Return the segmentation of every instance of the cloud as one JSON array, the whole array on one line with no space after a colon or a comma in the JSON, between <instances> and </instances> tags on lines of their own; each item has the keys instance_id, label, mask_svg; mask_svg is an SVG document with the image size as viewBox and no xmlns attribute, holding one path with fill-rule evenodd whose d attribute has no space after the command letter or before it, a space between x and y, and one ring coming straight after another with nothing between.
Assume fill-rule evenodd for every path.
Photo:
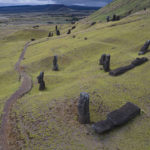
<instances>
[{"instance_id":1,"label":"cloud","mask_svg":"<svg viewBox=\"0 0 150 150\"><path fill-rule=\"evenodd\" d=\"M79 5L94 6L106 6L104 5L108 4L108 2L112 1L110 0L55 0L56 3L60 3L68 5L77 5L75 4Z\"/></svg>"},{"instance_id":2,"label":"cloud","mask_svg":"<svg viewBox=\"0 0 150 150\"><path fill-rule=\"evenodd\" d=\"M54 4L56 3L52 0L7 0L3 1L5 0L0 0L0 6L13 5L37 5L50 4Z\"/></svg>"},{"instance_id":3,"label":"cloud","mask_svg":"<svg viewBox=\"0 0 150 150\"><path fill-rule=\"evenodd\" d=\"M107 4L107 3L111 1L112 0L0 0L0 6L15 5L35 5L50 4L58 4L73 5L79 5L94 6L103 6Z\"/></svg>"}]
</instances>

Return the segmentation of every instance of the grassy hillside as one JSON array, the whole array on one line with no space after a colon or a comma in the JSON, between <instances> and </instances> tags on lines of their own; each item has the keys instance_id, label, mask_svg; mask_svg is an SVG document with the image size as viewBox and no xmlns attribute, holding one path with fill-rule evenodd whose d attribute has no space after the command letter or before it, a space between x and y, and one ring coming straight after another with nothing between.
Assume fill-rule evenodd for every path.
<instances>
[{"instance_id":1,"label":"grassy hillside","mask_svg":"<svg viewBox=\"0 0 150 150\"><path fill-rule=\"evenodd\" d=\"M55 37L51 38L47 41L43 42L45 38L34 42L28 49L23 63L26 67L27 71L32 77L34 84L32 91L27 95L20 99L13 109L12 120L17 123L14 127L14 134L18 134L17 139L21 148L27 150L31 149L38 150L59 149L66 150L96 150L100 149L105 150L128 150L150 150L150 115L149 88L150 82L149 73L150 62L136 68L118 77L111 77L99 68L98 61L102 53L111 54L111 68L114 69L121 66L128 65L132 60L136 58L139 50L145 41L149 39L150 21L150 10L139 12L117 22L103 23L97 24L94 26L80 30L80 28L75 29L71 35L63 35L59 37ZM118 108L129 101L138 105L142 110L142 114L126 125L116 129L106 134L98 136L91 129L91 125L80 125L77 121L77 102L79 95L82 91L90 93L90 103L91 121L94 122L104 119L109 112ZM45 81L47 89L43 92L38 92L38 85L36 77L39 75L40 71L45 71ZM56 72L52 72L52 61L54 55L58 55L58 58L60 71ZM150 54L148 52L145 56L150 58ZM75 34L75 38L71 37ZM87 40L83 39L87 36Z\"/></svg>"},{"instance_id":2,"label":"grassy hillside","mask_svg":"<svg viewBox=\"0 0 150 150\"><path fill-rule=\"evenodd\" d=\"M137 11L149 6L148 0L141 1L139 0L134 0L127 1L117 0L94 14L88 18L90 22L94 20L104 20L106 16L115 13L124 16L132 9L133 14L119 21L106 23L104 22L98 23L92 26L84 21L76 23L76 27L69 36L65 33L74 25L67 24L58 26L62 35L58 37L55 36L50 38L47 37L48 33L55 30L55 25L40 25L39 29L33 29L32 25L16 26L11 25L5 26L0 26L0 46L0 79L0 83L1 87L0 92L0 114L1 116L3 107L8 97L18 88L20 84L18 74L14 71L14 67L24 46L32 37L37 40L32 42L28 48L22 63L28 74L32 77L33 83L33 88L30 93L19 99L13 107L11 115L11 123L13 131L9 138L15 140L10 142L11 146L18 145L11 149L35 150L116 150L150 150L150 93L149 89L150 81L149 75L150 61L118 77L112 77L99 68L98 61L102 53L111 54L111 69L127 65L138 56L138 52L145 41L150 39L149 33L150 29L150 9ZM90 96L90 112L92 122L96 122L105 119L108 113L120 107L124 104L129 101L138 105L142 111L141 115L137 117L124 126L102 135L98 135L91 129L91 125L80 125L77 120L77 105L80 92L88 92ZM38 91L39 86L37 82L37 77L41 71L45 71L45 76L46 90L42 92ZM52 71L52 61L54 55L58 55L59 72ZM144 55L150 59L150 52Z\"/></svg>"},{"instance_id":3,"label":"grassy hillside","mask_svg":"<svg viewBox=\"0 0 150 150\"><path fill-rule=\"evenodd\" d=\"M150 6L150 1L148 0L143 0L145 1L141 0L113 0L113 2L109 4L105 7L101 9L93 14L88 18L89 21L93 20L98 21L106 20L107 15L112 17L113 14L116 14L121 16L122 17L123 17L144 9L145 8L149 8Z\"/></svg>"}]
</instances>

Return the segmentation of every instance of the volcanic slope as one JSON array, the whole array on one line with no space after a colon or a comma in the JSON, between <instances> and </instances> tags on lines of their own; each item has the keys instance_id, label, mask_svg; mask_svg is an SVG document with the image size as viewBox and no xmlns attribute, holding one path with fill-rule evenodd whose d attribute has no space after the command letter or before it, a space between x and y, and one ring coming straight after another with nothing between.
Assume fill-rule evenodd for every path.
<instances>
[{"instance_id":1,"label":"volcanic slope","mask_svg":"<svg viewBox=\"0 0 150 150\"><path fill-rule=\"evenodd\" d=\"M76 29L69 35L64 34L58 37L47 38L39 39L31 44L26 52L23 62L28 73L32 77L34 84L32 91L28 94L21 98L13 108L11 117L14 122L14 134L17 138L17 142L22 149L33 149L38 150L42 149L83 150L99 149L106 150L128 150L139 150L150 149L150 100L149 102L150 92L149 90L150 80L149 76L150 72L150 61L118 77L112 77L99 68L98 61L102 53L111 54L111 69L127 65L138 56L138 52L145 42L150 39L149 33L150 29L150 9L145 10L147 11L142 10L135 13L116 22L102 23L98 23L93 26L89 26L84 23L81 30L81 23L76 23ZM80 92L88 92L90 96L90 105L91 121L96 122L105 119L106 115L111 111L118 108L129 101L134 103L142 109L142 114L124 126L102 135L95 134L91 128L91 125L80 125L77 120L77 103ZM45 71L45 76L46 90L41 93L38 89L37 77L41 71ZM52 62L54 54L58 56L59 71L57 72L52 71ZM144 56L150 59L150 53L148 53Z\"/></svg>"}]
</instances>

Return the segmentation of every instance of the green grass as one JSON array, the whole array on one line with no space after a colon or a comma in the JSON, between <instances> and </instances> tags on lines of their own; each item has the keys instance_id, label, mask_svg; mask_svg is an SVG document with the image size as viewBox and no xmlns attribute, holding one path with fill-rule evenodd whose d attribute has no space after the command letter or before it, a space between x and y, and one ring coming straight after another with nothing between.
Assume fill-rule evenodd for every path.
<instances>
[{"instance_id":1,"label":"green grass","mask_svg":"<svg viewBox=\"0 0 150 150\"><path fill-rule=\"evenodd\" d=\"M72 35L56 37L51 38L47 41L35 44L30 46L27 50L24 60L22 64L26 66L26 70L32 77L34 85L32 91L19 100L13 109L12 117L16 117L18 121L17 128L21 135L17 137L20 139L22 149L49 150L47 149L80 150L95 149L114 150L118 149L125 150L150 150L150 125L150 118L149 85L150 81L149 74L150 61L118 77L112 77L100 69L98 61L102 53L111 54L111 68L114 69L118 67L130 64L131 61L136 58L139 51L144 42L149 39L150 21L148 9L147 13L140 12L116 22L104 23L98 23L94 26L89 28L88 25L77 24L77 28L74 30ZM106 134L98 136L92 131L90 126L85 126L78 124L77 120L76 103L81 91L88 92L90 95L90 99L91 121L95 122L104 119L108 112L118 108L129 101L138 105L142 110L142 114L126 125L116 129ZM45 81L47 89L43 92L38 91L37 77L41 71L45 71ZM56 72L52 72L52 61L54 55L58 55L58 62L60 71ZM150 58L150 54L148 52L145 56ZM83 40L86 36L89 40ZM71 37L76 34L76 38Z\"/></svg>"},{"instance_id":2,"label":"green grass","mask_svg":"<svg viewBox=\"0 0 150 150\"><path fill-rule=\"evenodd\" d=\"M6 101L11 95L12 94L17 90L21 83L19 81L19 76L17 72L15 70L15 65L18 60L21 53L23 49L26 42L29 41L30 41L31 38L35 38L36 39L44 37L47 35L48 35L49 30L47 29L53 29L54 27L55 26L51 26L45 30L43 29L34 30L31 26L25 26L27 27L22 26L16 27L18 26L12 26L10 25L6 27L0 27L1 28L0 35L1 33L0 42L0 46L1 44L0 51L0 79L1 77L0 84L1 85L0 92L0 117L2 114L3 108Z\"/></svg>"},{"instance_id":3,"label":"green grass","mask_svg":"<svg viewBox=\"0 0 150 150\"><path fill-rule=\"evenodd\" d=\"M120 15L122 17L129 15L129 12L131 12L131 14L144 9L145 8L149 8L150 6L149 0L143 0L145 1L141 0L114 0L113 2L109 4L105 7L94 13L86 20L90 21L93 20L98 21L102 21L106 20L107 15L108 16L112 17L114 13L115 14Z\"/></svg>"}]
</instances>

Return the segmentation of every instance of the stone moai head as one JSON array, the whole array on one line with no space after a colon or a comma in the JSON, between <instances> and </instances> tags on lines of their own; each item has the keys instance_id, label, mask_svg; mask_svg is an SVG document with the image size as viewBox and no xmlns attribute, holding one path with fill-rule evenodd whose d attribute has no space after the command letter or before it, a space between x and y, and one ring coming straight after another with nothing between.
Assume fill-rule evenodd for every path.
<instances>
[{"instance_id":1,"label":"stone moai head","mask_svg":"<svg viewBox=\"0 0 150 150\"><path fill-rule=\"evenodd\" d=\"M110 17L108 15L106 19L107 21L108 23L110 21Z\"/></svg>"},{"instance_id":2,"label":"stone moai head","mask_svg":"<svg viewBox=\"0 0 150 150\"><path fill-rule=\"evenodd\" d=\"M44 72L40 72L40 75L36 78L38 79L38 83L41 83L43 80L44 76Z\"/></svg>"},{"instance_id":3,"label":"stone moai head","mask_svg":"<svg viewBox=\"0 0 150 150\"><path fill-rule=\"evenodd\" d=\"M40 75L37 77L38 81L39 85L40 83L39 90L41 91L45 89L44 75L44 72L40 72Z\"/></svg>"},{"instance_id":4,"label":"stone moai head","mask_svg":"<svg viewBox=\"0 0 150 150\"><path fill-rule=\"evenodd\" d=\"M114 14L113 17L112 21L116 21L116 14Z\"/></svg>"},{"instance_id":5,"label":"stone moai head","mask_svg":"<svg viewBox=\"0 0 150 150\"><path fill-rule=\"evenodd\" d=\"M103 54L100 59L99 61L99 65L104 65L104 63L106 59L106 54Z\"/></svg>"},{"instance_id":6,"label":"stone moai head","mask_svg":"<svg viewBox=\"0 0 150 150\"><path fill-rule=\"evenodd\" d=\"M56 56L54 56L53 63L53 69L54 71L58 71L59 70L58 67L57 60L58 62L58 57Z\"/></svg>"},{"instance_id":7,"label":"stone moai head","mask_svg":"<svg viewBox=\"0 0 150 150\"><path fill-rule=\"evenodd\" d=\"M60 31L58 30L56 30L56 35L60 36L58 35L60 35Z\"/></svg>"},{"instance_id":8,"label":"stone moai head","mask_svg":"<svg viewBox=\"0 0 150 150\"><path fill-rule=\"evenodd\" d=\"M80 98L78 104L78 119L81 124L86 124L90 123L90 119L89 104L89 94L84 92L80 93Z\"/></svg>"},{"instance_id":9,"label":"stone moai head","mask_svg":"<svg viewBox=\"0 0 150 150\"><path fill-rule=\"evenodd\" d=\"M150 40L149 40L147 41L146 41L144 45L141 49L139 53L139 55L142 55L146 53L147 52L150 45Z\"/></svg>"},{"instance_id":10,"label":"stone moai head","mask_svg":"<svg viewBox=\"0 0 150 150\"><path fill-rule=\"evenodd\" d=\"M104 62L103 67L105 72L109 72L110 70L110 55L106 55L106 60Z\"/></svg>"},{"instance_id":11,"label":"stone moai head","mask_svg":"<svg viewBox=\"0 0 150 150\"><path fill-rule=\"evenodd\" d=\"M49 32L49 33L48 37L52 37L53 36L53 32Z\"/></svg>"},{"instance_id":12,"label":"stone moai head","mask_svg":"<svg viewBox=\"0 0 150 150\"><path fill-rule=\"evenodd\" d=\"M67 34L71 34L71 30L69 29L67 33Z\"/></svg>"},{"instance_id":13,"label":"stone moai head","mask_svg":"<svg viewBox=\"0 0 150 150\"><path fill-rule=\"evenodd\" d=\"M57 24L55 27L56 32L58 29Z\"/></svg>"},{"instance_id":14,"label":"stone moai head","mask_svg":"<svg viewBox=\"0 0 150 150\"><path fill-rule=\"evenodd\" d=\"M53 65L56 65L57 63L57 56L54 56L53 63Z\"/></svg>"}]
</instances>

